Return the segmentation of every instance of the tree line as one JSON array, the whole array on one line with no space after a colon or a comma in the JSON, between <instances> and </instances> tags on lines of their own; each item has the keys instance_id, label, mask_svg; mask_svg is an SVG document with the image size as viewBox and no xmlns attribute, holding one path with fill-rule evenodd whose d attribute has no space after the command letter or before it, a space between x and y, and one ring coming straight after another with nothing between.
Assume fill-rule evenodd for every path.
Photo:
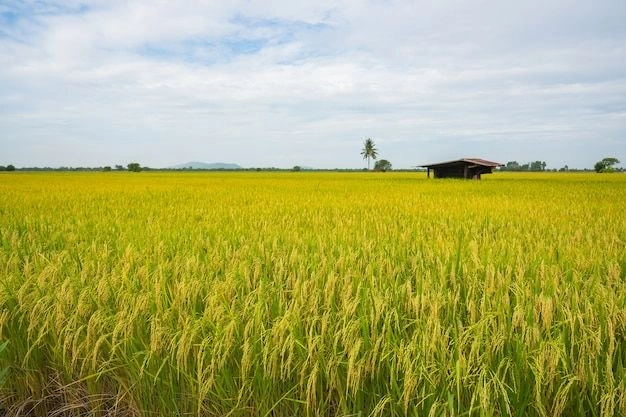
<instances>
[{"instance_id":1,"label":"tree line","mask_svg":"<svg viewBox=\"0 0 626 417\"><path fill-rule=\"evenodd\" d=\"M521 164L516 161L508 161L505 166L500 168L500 171L523 172L533 172L550 171L554 172L583 171L591 171L588 169L572 169L565 165L557 170L556 168L548 169L546 161L537 161ZM613 172L624 172L624 168L614 167L621 162L616 158L608 157L603 159L595 164L593 170L598 173Z\"/></svg>"},{"instance_id":2,"label":"tree line","mask_svg":"<svg viewBox=\"0 0 626 417\"><path fill-rule=\"evenodd\" d=\"M130 171L137 172L141 171L162 170L139 165L141 164L135 162L125 165L115 165L113 169L111 166L89 167L70 167L66 166L56 167L25 167L17 168L11 164L6 166L0 165L0 171L14 171L18 170L23 171L102 171L107 172L115 170L116 171Z\"/></svg>"},{"instance_id":3,"label":"tree line","mask_svg":"<svg viewBox=\"0 0 626 417\"><path fill-rule=\"evenodd\" d=\"M508 161L505 166L500 168L501 171L534 171L532 172L546 171L547 163L544 161L537 161L521 164L516 161Z\"/></svg>"},{"instance_id":4,"label":"tree line","mask_svg":"<svg viewBox=\"0 0 626 417\"><path fill-rule=\"evenodd\" d=\"M19 168L19 170L38 171L102 171L107 172L114 171L127 171L134 172L158 170L159 171L181 170L182 169L162 169L143 166L136 162L131 162L125 166L121 165L98 167L61 167L57 168L43 167L35 167ZM370 171L371 159L375 160L374 171L388 171L392 170L392 166L391 162L385 159L376 160L378 156L378 150L373 140L369 138L365 140L361 154L368 163L367 170ZM500 168L501 171L522 172L531 172L552 171L556 173L557 169L547 169L547 162L537 160L537 161L521 164L516 161L508 161L505 166ZM617 158L611 157L607 157L599 161L594 166L594 171L599 173L616 172L625 172L626 170L620 167L614 167L621 162ZM243 168L242 171L248 171L252 170L261 171L281 171L285 169L273 168ZM566 165L557 170L560 172L573 171L588 171L588 169L571 169ZM6 166L0 165L0 171L15 171L16 167L11 164ZM294 166L290 171L299 171L303 169L299 166ZM204 171L208 169L195 169L183 168L182 170L193 170ZM333 169L336 170L344 171L347 169ZM346 171L352 171L350 168Z\"/></svg>"}]
</instances>

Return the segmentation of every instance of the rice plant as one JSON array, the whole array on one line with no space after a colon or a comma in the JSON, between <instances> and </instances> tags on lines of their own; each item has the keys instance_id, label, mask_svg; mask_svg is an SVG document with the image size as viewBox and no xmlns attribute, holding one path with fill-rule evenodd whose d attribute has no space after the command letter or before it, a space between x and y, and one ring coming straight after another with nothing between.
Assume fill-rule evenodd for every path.
<instances>
[{"instance_id":1,"label":"rice plant","mask_svg":"<svg viewBox=\"0 0 626 417\"><path fill-rule=\"evenodd\" d=\"M626 177L622 175L564 174L496 174L481 181L427 180L423 173L151 173L23 173L0 176L0 341L11 341L0 355L0 368L7 371L0 398L7 415L232 416L508 416L626 416Z\"/></svg>"}]
</instances>

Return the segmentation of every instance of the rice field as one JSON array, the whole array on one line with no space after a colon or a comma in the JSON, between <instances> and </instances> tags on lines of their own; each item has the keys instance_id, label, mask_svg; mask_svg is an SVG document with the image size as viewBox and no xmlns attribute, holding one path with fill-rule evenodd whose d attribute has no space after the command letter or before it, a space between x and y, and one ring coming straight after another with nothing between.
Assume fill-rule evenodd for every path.
<instances>
[{"instance_id":1,"label":"rice field","mask_svg":"<svg viewBox=\"0 0 626 417\"><path fill-rule=\"evenodd\" d=\"M427 180L424 173L110 173L3 173L0 177L0 370L0 415L124 416L626 416L626 174L493 174L480 181Z\"/></svg>"}]
</instances>

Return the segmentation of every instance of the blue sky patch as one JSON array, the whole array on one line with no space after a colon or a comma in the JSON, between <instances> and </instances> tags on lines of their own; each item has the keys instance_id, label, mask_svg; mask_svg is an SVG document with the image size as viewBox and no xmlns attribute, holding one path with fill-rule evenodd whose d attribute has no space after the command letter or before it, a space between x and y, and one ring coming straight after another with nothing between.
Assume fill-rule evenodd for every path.
<instances>
[{"instance_id":1,"label":"blue sky patch","mask_svg":"<svg viewBox=\"0 0 626 417\"><path fill-rule=\"evenodd\" d=\"M7 12L0 12L0 21L1 21L3 25L9 25L13 24L19 19L20 15L19 13L13 11L9 11Z\"/></svg>"}]
</instances>

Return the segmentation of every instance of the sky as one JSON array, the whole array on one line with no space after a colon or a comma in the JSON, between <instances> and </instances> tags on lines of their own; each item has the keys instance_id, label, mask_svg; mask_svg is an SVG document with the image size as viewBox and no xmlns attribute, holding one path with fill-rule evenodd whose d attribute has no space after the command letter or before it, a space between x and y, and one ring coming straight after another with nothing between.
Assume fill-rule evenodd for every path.
<instances>
[{"instance_id":1,"label":"sky","mask_svg":"<svg viewBox=\"0 0 626 417\"><path fill-rule=\"evenodd\" d=\"M465 157L478 157L500 162L545 160L549 168L590 168L603 157L615 157L626 163L626 0L428 1L360 0L306 1L282 0L176 1L148 0L0 0L0 165L31 166L106 166L136 162L149 167L166 167L191 161L236 163L246 167L362 168L367 165L360 153L366 138L373 138L380 156L399 168Z\"/></svg>"}]
</instances>

